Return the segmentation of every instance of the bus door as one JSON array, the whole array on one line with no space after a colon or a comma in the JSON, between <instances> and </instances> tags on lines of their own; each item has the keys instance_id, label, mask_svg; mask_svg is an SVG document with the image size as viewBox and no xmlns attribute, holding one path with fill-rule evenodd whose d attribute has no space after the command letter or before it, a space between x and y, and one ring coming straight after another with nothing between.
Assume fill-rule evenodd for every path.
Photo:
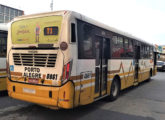
<instances>
[{"instance_id":1,"label":"bus door","mask_svg":"<svg viewBox=\"0 0 165 120\"><path fill-rule=\"evenodd\" d=\"M100 36L96 36L95 41L95 50L96 54L95 59L96 57L95 63L96 67L95 65L95 98L100 97L106 94L107 94L107 79L108 75L107 77L108 69L108 58L110 51L110 40L109 38L105 38Z\"/></svg>"},{"instance_id":2,"label":"bus door","mask_svg":"<svg viewBox=\"0 0 165 120\"><path fill-rule=\"evenodd\" d=\"M140 52L140 46L135 46L135 81L133 82L138 82L138 78L139 74L138 75L139 71L139 66Z\"/></svg>"}]
</instances>

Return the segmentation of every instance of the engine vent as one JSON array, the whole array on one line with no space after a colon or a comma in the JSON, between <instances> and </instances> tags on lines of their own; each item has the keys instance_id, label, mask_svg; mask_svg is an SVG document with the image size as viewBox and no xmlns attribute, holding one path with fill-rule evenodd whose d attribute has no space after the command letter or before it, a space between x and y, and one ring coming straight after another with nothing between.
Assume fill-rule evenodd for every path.
<instances>
[{"instance_id":1,"label":"engine vent","mask_svg":"<svg viewBox=\"0 0 165 120\"><path fill-rule=\"evenodd\" d=\"M29 66L44 67L55 67L56 60L57 56L57 54L36 54L20 53L13 53L14 64L20 66Z\"/></svg>"}]
</instances>

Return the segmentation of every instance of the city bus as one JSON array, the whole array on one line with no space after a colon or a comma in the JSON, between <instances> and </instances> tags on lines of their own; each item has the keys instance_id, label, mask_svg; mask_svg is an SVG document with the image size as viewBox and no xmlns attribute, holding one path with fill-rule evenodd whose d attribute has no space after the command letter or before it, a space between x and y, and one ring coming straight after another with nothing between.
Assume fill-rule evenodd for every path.
<instances>
[{"instance_id":1,"label":"city bus","mask_svg":"<svg viewBox=\"0 0 165 120\"><path fill-rule=\"evenodd\" d=\"M7 32L8 34L7 30L8 32L7 25L5 24L0 24L0 92L8 90L7 89L6 80L7 76L6 67L6 58L7 44Z\"/></svg>"},{"instance_id":2,"label":"city bus","mask_svg":"<svg viewBox=\"0 0 165 120\"><path fill-rule=\"evenodd\" d=\"M56 109L60 108L69 109L79 106L88 104L106 97L112 102L118 98L120 91L131 86L137 85L141 82L149 79L156 74L156 64L153 51L153 45L145 41L126 33L103 24L76 12L70 11L55 11L55 12L27 15L15 18L11 23L9 30L7 51L8 91L8 95L13 98L38 104L49 108Z\"/></svg>"}]
</instances>

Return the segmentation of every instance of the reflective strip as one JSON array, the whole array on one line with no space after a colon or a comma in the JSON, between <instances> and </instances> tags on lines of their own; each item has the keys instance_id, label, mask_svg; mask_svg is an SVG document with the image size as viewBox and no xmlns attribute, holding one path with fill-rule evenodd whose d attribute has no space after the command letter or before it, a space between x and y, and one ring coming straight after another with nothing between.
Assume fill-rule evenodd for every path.
<instances>
[{"instance_id":1,"label":"reflective strip","mask_svg":"<svg viewBox=\"0 0 165 120\"><path fill-rule=\"evenodd\" d=\"M138 73L142 73L149 72L149 70L145 70L141 72Z\"/></svg>"},{"instance_id":2,"label":"reflective strip","mask_svg":"<svg viewBox=\"0 0 165 120\"><path fill-rule=\"evenodd\" d=\"M90 83L81 85L82 86L81 89L82 89L94 86L95 84L95 82ZM80 90L80 86L76 86L75 89L76 90Z\"/></svg>"},{"instance_id":3,"label":"reflective strip","mask_svg":"<svg viewBox=\"0 0 165 120\"><path fill-rule=\"evenodd\" d=\"M135 75L132 73L130 74L120 76L120 78L131 76ZM114 78L109 78L108 81L112 81L113 79Z\"/></svg>"},{"instance_id":4,"label":"reflective strip","mask_svg":"<svg viewBox=\"0 0 165 120\"><path fill-rule=\"evenodd\" d=\"M73 80L74 84L75 83L82 81L80 82L91 80L95 79L95 77L90 78L92 79L85 79L77 80Z\"/></svg>"}]
</instances>

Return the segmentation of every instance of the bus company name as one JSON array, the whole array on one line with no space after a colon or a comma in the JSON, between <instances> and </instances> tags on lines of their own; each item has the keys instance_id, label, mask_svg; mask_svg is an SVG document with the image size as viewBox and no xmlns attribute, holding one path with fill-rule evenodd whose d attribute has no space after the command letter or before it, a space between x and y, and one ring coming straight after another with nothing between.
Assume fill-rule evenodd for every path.
<instances>
[{"instance_id":1,"label":"bus company name","mask_svg":"<svg viewBox=\"0 0 165 120\"><path fill-rule=\"evenodd\" d=\"M35 78L41 78L41 76L40 69L38 68L29 67L25 67L24 70L24 77Z\"/></svg>"},{"instance_id":2,"label":"bus company name","mask_svg":"<svg viewBox=\"0 0 165 120\"><path fill-rule=\"evenodd\" d=\"M40 68L29 67L25 67L24 70L24 77L33 78L42 78L42 76L40 72ZM46 79L53 80L57 80L58 75L56 74L49 74L49 72L46 76Z\"/></svg>"}]
</instances>

